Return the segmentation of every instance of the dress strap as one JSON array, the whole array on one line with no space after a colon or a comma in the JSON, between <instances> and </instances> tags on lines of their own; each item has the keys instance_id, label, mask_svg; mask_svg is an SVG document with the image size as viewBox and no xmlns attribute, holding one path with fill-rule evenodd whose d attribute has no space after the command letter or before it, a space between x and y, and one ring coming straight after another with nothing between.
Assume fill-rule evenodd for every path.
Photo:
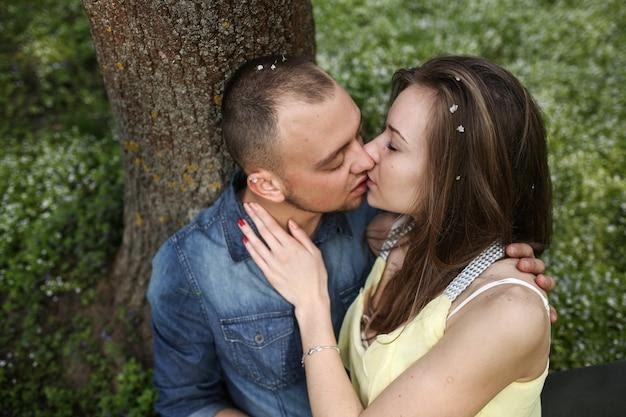
<instances>
[{"instance_id":1,"label":"dress strap","mask_svg":"<svg viewBox=\"0 0 626 417\"><path fill-rule=\"evenodd\" d=\"M543 302L544 306L549 314L549 303L547 299L537 288L523 280L515 278L507 278L491 282L481 287L475 291L470 295L462 302L448 315L448 319L458 312L464 306L479 295L488 290L496 286L509 284L516 285L520 285L528 288L534 292L539 295Z\"/></svg>"},{"instance_id":2,"label":"dress strap","mask_svg":"<svg viewBox=\"0 0 626 417\"><path fill-rule=\"evenodd\" d=\"M387 237L387 238L381 247L381 250L379 256L386 261L389 255L390 251L394 248L398 241L414 228L415 224L413 220L408 216L404 215L397 219L393 224Z\"/></svg>"},{"instance_id":3,"label":"dress strap","mask_svg":"<svg viewBox=\"0 0 626 417\"><path fill-rule=\"evenodd\" d=\"M468 264L449 284L444 291L444 293L452 302L483 272L491 265L504 256L505 253L504 246L501 242L494 242Z\"/></svg>"}]
</instances>

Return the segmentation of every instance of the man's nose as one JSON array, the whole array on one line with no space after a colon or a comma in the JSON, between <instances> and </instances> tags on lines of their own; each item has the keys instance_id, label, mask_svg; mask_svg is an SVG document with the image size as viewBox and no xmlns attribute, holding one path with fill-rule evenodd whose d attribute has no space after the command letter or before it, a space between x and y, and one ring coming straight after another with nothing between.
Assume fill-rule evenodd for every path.
<instances>
[{"instance_id":1,"label":"man's nose","mask_svg":"<svg viewBox=\"0 0 626 417\"><path fill-rule=\"evenodd\" d=\"M363 146L363 148L373 162L373 164L377 164L379 161L379 157L378 138L374 138Z\"/></svg>"},{"instance_id":2,"label":"man's nose","mask_svg":"<svg viewBox=\"0 0 626 417\"><path fill-rule=\"evenodd\" d=\"M356 155L355 160L353 164L353 173L359 174L365 171L372 169L375 164L370 155L365 148L368 145L363 145L357 141L355 149Z\"/></svg>"}]
</instances>

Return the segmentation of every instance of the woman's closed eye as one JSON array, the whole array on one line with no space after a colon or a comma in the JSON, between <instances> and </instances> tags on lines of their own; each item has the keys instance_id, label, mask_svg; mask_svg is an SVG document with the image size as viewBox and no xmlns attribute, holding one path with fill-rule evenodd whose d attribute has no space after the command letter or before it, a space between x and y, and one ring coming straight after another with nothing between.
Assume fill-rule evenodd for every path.
<instances>
[{"instance_id":1,"label":"woman's closed eye","mask_svg":"<svg viewBox=\"0 0 626 417\"><path fill-rule=\"evenodd\" d=\"M382 130L379 136L381 136L386 133L385 144L385 148L393 152L398 151L398 149L393 143L392 136L391 132L388 132L389 128L385 125Z\"/></svg>"},{"instance_id":2,"label":"woman's closed eye","mask_svg":"<svg viewBox=\"0 0 626 417\"><path fill-rule=\"evenodd\" d=\"M398 150L393 144L391 140L390 139L387 143L386 148L391 151L396 151Z\"/></svg>"}]
</instances>

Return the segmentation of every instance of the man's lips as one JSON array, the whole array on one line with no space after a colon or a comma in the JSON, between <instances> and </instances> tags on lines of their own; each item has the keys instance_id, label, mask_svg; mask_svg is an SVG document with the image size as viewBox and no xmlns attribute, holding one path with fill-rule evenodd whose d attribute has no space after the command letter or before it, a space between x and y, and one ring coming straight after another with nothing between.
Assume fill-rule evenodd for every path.
<instances>
[{"instance_id":1,"label":"man's lips","mask_svg":"<svg viewBox=\"0 0 626 417\"><path fill-rule=\"evenodd\" d=\"M362 188L366 186L366 183L368 178L366 177L364 177L364 178L360 180L352 190L352 191L356 191L361 189Z\"/></svg>"}]
</instances>

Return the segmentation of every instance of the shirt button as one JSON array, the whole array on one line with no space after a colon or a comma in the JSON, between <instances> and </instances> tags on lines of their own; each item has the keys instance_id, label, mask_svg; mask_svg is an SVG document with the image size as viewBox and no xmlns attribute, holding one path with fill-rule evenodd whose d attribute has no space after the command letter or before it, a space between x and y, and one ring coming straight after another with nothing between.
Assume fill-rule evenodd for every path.
<instances>
[{"instance_id":1,"label":"shirt button","mask_svg":"<svg viewBox=\"0 0 626 417\"><path fill-rule=\"evenodd\" d=\"M254 341L258 344L260 344L264 342L264 336L261 334L256 334L254 338Z\"/></svg>"}]
</instances>

